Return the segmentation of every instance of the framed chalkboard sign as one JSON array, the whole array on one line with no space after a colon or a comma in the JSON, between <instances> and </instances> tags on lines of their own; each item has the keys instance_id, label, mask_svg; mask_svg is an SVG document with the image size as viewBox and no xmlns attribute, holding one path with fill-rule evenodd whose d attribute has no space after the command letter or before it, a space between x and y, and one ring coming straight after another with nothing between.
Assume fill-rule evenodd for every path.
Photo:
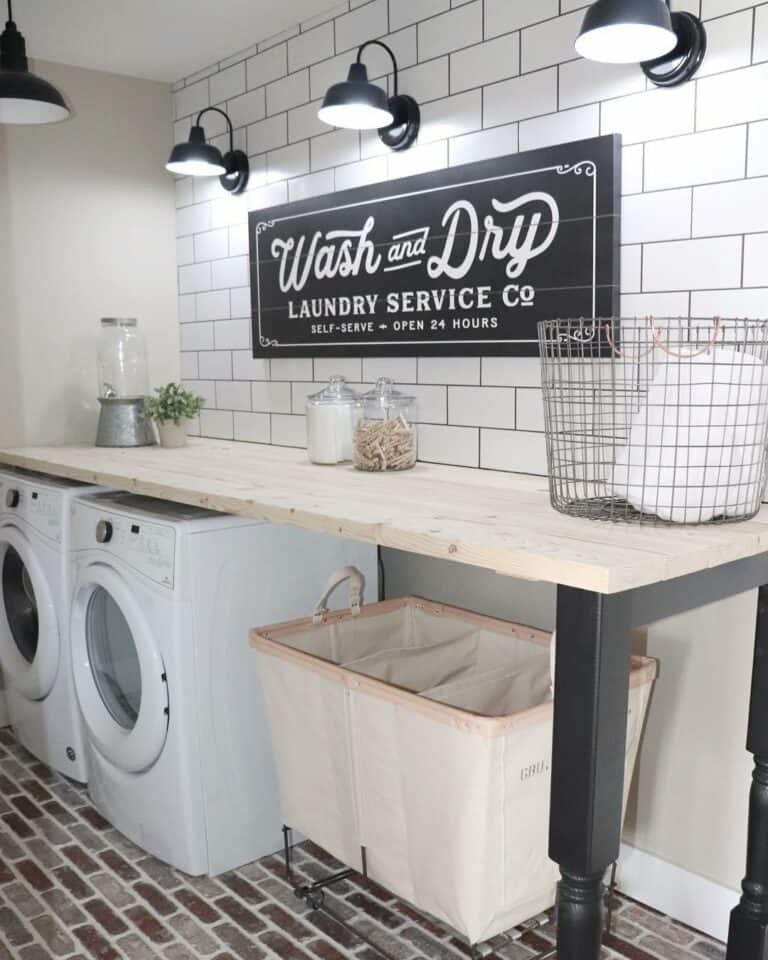
<instances>
[{"instance_id":1,"label":"framed chalkboard sign","mask_svg":"<svg viewBox=\"0 0 768 960\"><path fill-rule=\"evenodd\" d=\"M536 322L551 318L613 316L619 311L620 137L607 136L484 161L251 212L249 217L254 356L536 355Z\"/></svg>"}]
</instances>

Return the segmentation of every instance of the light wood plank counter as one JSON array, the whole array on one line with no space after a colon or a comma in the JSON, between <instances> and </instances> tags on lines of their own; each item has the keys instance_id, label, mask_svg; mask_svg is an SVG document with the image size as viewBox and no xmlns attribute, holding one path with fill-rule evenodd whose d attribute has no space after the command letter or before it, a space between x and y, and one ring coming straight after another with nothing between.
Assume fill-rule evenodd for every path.
<instances>
[{"instance_id":1,"label":"light wood plank counter","mask_svg":"<svg viewBox=\"0 0 768 960\"><path fill-rule=\"evenodd\" d=\"M321 467L308 464L305 451L227 441L192 440L188 447L177 451L158 448L111 449L86 446L16 448L0 451L2 463L240 515L286 523L426 555L440 557L518 577L567 585L609 594L667 580L768 551L768 508L754 521L720 526L655 528L581 520L560 515L550 507L546 480L502 473L420 464L412 471L368 475L349 466Z\"/></svg>"}]
</instances>

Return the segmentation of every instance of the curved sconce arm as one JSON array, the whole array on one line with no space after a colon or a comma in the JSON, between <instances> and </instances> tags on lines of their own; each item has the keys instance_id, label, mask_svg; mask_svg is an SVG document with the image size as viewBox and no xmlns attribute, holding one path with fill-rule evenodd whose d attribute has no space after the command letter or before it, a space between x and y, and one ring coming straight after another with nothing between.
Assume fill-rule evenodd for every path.
<instances>
[{"instance_id":1,"label":"curved sconce arm","mask_svg":"<svg viewBox=\"0 0 768 960\"><path fill-rule=\"evenodd\" d=\"M234 151L234 139L233 126L230 118L225 111L217 107L208 107L201 110L198 114L195 124L197 127L201 126L201 118L208 112L214 112L224 117L227 124L229 136L230 152Z\"/></svg>"},{"instance_id":2,"label":"curved sconce arm","mask_svg":"<svg viewBox=\"0 0 768 960\"><path fill-rule=\"evenodd\" d=\"M363 51L370 45L377 45L387 52L391 59L393 67L393 96L398 97L398 65L394 54L391 48L382 41L375 39L367 41L360 45L357 52L356 63L360 64Z\"/></svg>"}]
</instances>

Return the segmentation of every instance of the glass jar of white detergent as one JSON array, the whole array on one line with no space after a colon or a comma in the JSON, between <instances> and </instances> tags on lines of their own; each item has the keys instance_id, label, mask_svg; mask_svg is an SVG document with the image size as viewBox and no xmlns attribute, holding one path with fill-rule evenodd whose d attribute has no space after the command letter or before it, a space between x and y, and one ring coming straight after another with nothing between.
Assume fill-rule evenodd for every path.
<instances>
[{"instance_id":1,"label":"glass jar of white detergent","mask_svg":"<svg viewBox=\"0 0 768 960\"><path fill-rule=\"evenodd\" d=\"M359 397L348 385L344 376L332 376L327 386L317 393L307 397L306 402L308 453L309 459L315 464L336 464L353 460L353 439L356 423L360 414Z\"/></svg>"}]
</instances>

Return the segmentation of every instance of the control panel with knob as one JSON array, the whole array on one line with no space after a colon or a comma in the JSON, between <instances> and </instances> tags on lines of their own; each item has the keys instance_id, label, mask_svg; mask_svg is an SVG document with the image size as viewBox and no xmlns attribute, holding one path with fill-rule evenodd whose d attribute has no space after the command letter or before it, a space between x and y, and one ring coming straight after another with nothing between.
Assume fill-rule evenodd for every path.
<instances>
[{"instance_id":1,"label":"control panel with knob","mask_svg":"<svg viewBox=\"0 0 768 960\"><path fill-rule=\"evenodd\" d=\"M104 509L100 504L94 503L93 508L84 497L82 502L75 502L72 514L71 538L70 542L73 552L97 550L109 556L109 563L125 564L145 577L159 584L173 588L175 581L174 573L176 537L173 525L155 522L150 518L140 513L133 517Z\"/></svg>"},{"instance_id":2,"label":"control panel with knob","mask_svg":"<svg viewBox=\"0 0 768 960\"><path fill-rule=\"evenodd\" d=\"M101 544L105 543L109 543L112 538L113 531L113 527L110 521L102 519L98 521L96 528L96 541Z\"/></svg>"},{"instance_id":3,"label":"control panel with knob","mask_svg":"<svg viewBox=\"0 0 768 960\"><path fill-rule=\"evenodd\" d=\"M19 506L20 498L20 494L18 490L14 489L8 489L6 493L5 503L7 508L14 509Z\"/></svg>"}]
</instances>

